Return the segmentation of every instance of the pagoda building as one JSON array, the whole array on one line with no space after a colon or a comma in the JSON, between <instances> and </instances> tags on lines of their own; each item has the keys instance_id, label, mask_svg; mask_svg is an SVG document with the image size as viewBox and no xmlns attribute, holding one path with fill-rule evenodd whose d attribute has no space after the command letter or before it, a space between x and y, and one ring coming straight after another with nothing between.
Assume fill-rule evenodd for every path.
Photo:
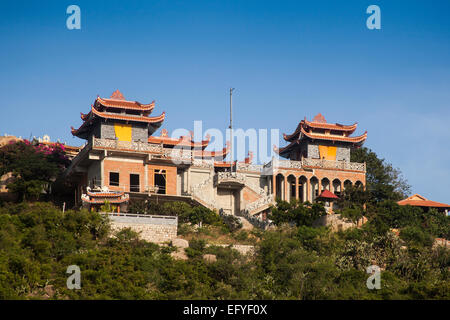
<instances>
[{"instance_id":1,"label":"pagoda building","mask_svg":"<svg viewBox=\"0 0 450 320\"><path fill-rule=\"evenodd\" d=\"M225 189L223 181L213 177L219 172L225 171L228 165L224 160L230 150L229 142L222 150L216 151L205 150L211 141L208 135L200 142L193 141L193 133L177 138L169 137L167 129L162 129L159 137L153 133L160 128L165 118L165 112L158 116L151 116L156 102L146 104L126 100L121 92L117 90L108 98L97 97L88 113L81 113L82 124L76 129L72 127L71 131L74 136L86 140L86 144L73 159L71 164L64 174L66 180L75 187L75 204L98 209L99 204L114 199L126 204L130 200L136 199L181 200L193 201L214 209L217 198L226 197L222 202L228 204L236 202L230 199L237 190ZM122 192L128 197L125 202ZM93 190L104 190L99 193ZM230 212L238 211L230 208ZM122 206L122 210L127 210Z\"/></svg>"},{"instance_id":2,"label":"pagoda building","mask_svg":"<svg viewBox=\"0 0 450 320\"><path fill-rule=\"evenodd\" d=\"M324 117L320 113L315 116L311 122L306 120L306 118L299 123L295 131L289 135L283 134L284 140L289 143L286 147L280 148L278 152L280 156L292 160L300 160L303 158L322 159L334 161L350 161L350 152L351 148L358 148L363 144L367 137L367 130L362 136L350 137L357 127L357 123L351 125L331 124L327 123Z\"/></svg>"},{"instance_id":3,"label":"pagoda building","mask_svg":"<svg viewBox=\"0 0 450 320\"><path fill-rule=\"evenodd\" d=\"M77 129L72 128L72 135L84 139L89 140L93 137L103 139L116 139L119 141L138 141L145 142L161 125L165 118L165 111L159 116L153 117L149 117L155 105L154 101L149 104L144 104L134 101L126 101L124 97L120 91L116 90L109 99L97 97L88 114L81 113L82 125Z\"/></svg>"},{"instance_id":4,"label":"pagoda building","mask_svg":"<svg viewBox=\"0 0 450 320\"><path fill-rule=\"evenodd\" d=\"M357 127L357 123L350 125L345 125L337 123L328 123L320 112L310 122L306 118L300 121L294 132L288 135L283 133L284 140L288 143L285 147L274 149L280 156L289 160L275 160L273 166L273 175L271 183L275 197L288 201L294 198L304 201L314 202L325 189L339 197L346 185L365 185L365 164L350 162L350 153L352 149L361 147L367 138L367 131L359 136L352 136Z\"/></svg>"},{"instance_id":5,"label":"pagoda building","mask_svg":"<svg viewBox=\"0 0 450 320\"><path fill-rule=\"evenodd\" d=\"M72 134L76 137L86 140L86 144L79 150L64 174L65 181L73 186L75 207L86 207L92 210L99 210L102 205L108 202L121 211L127 211L127 204L135 200L162 201L186 201L227 214L243 214L263 218L277 198L288 201L294 198L304 201L323 201L329 204L331 214L335 208L336 200L347 185L365 185L365 164L350 162L350 149L360 147L367 138L367 132L359 136L352 136L357 127L356 123L352 125L329 124L320 113L312 121L302 120L292 134L283 136L288 145L276 150L283 159L273 158L268 164L252 164L252 152L242 161L224 161L230 150L229 142L220 150L207 150L212 137L206 136L202 141L194 141L192 132L182 137L169 137L167 129L162 129L159 135L154 134L165 121L165 113L152 117L156 102L145 104L128 100L117 90L108 98L97 97L87 114L81 113L82 124L76 129L72 128Z\"/></svg>"}]
</instances>

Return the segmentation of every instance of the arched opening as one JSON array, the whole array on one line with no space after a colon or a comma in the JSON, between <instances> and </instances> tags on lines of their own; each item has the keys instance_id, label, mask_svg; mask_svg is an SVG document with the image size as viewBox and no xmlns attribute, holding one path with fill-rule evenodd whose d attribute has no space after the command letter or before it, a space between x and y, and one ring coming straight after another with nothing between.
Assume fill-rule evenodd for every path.
<instances>
[{"instance_id":1,"label":"arched opening","mask_svg":"<svg viewBox=\"0 0 450 320\"><path fill-rule=\"evenodd\" d=\"M314 201L317 197L319 194L319 181L316 177L312 177L310 180L311 190L311 200Z\"/></svg>"},{"instance_id":2,"label":"arched opening","mask_svg":"<svg viewBox=\"0 0 450 320\"><path fill-rule=\"evenodd\" d=\"M333 183L333 193L339 197L340 197L342 191L341 188L341 181L338 179L334 179L332 185Z\"/></svg>"},{"instance_id":3,"label":"arched opening","mask_svg":"<svg viewBox=\"0 0 450 320\"><path fill-rule=\"evenodd\" d=\"M287 178L288 189L289 191L287 195L286 200L289 201L296 198L296 177L293 175L289 175Z\"/></svg>"},{"instance_id":4,"label":"arched opening","mask_svg":"<svg viewBox=\"0 0 450 320\"><path fill-rule=\"evenodd\" d=\"M352 187L353 184L352 183L350 180L345 180L344 183L344 190L350 187Z\"/></svg>"},{"instance_id":5,"label":"arched opening","mask_svg":"<svg viewBox=\"0 0 450 320\"><path fill-rule=\"evenodd\" d=\"M277 174L276 179L276 198L284 199L284 176L281 174Z\"/></svg>"},{"instance_id":6,"label":"arched opening","mask_svg":"<svg viewBox=\"0 0 450 320\"><path fill-rule=\"evenodd\" d=\"M363 190L364 187L362 182L358 180L358 181L355 182L355 188L362 188Z\"/></svg>"},{"instance_id":7,"label":"arched opening","mask_svg":"<svg viewBox=\"0 0 450 320\"><path fill-rule=\"evenodd\" d=\"M342 193L341 187L342 189L341 181L338 179L334 179L332 183L333 187L333 192L336 196L340 197ZM339 209L339 206L337 201L333 201L332 206L332 210L335 211Z\"/></svg>"},{"instance_id":8,"label":"arched opening","mask_svg":"<svg viewBox=\"0 0 450 320\"><path fill-rule=\"evenodd\" d=\"M298 180L298 192L299 198L301 202L306 202L308 198L307 182L307 178L305 176L301 176Z\"/></svg>"},{"instance_id":9,"label":"arched opening","mask_svg":"<svg viewBox=\"0 0 450 320\"><path fill-rule=\"evenodd\" d=\"M322 186L321 191L326 190L330 191L330 182L328 178L323 178L321 182L321 183ZM319 192L320 194L320 191Z\"/></svg>"}]
</instances>

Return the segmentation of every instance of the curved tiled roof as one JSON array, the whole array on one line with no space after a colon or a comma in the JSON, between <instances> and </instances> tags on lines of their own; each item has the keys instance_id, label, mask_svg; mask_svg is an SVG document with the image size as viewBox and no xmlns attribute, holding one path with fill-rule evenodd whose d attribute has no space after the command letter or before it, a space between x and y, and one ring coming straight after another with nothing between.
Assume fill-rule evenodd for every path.
<instances>
[{"instance_id":1,"label":"curved tiled roof","mask_svg":"<svg viewBox=\"0 0 450 320\"><path fill-rule=\"evenodd\" d=\"M146 104L142 104L136 101L131 101L112 99L97 97L96 101L96 104L99 104L106 107L111 107L125 109L144 111L151 111L153 110L155 105L155 101L150 102L152 103Z\"/></svg>"},{"instance_id":2,"label":"curved tiled roof","mask_svg":"<svg viewBox=\"0 0 450 320\"><path fill-rule=\"evenodd\" d=\"M355 123L351 125L344 125L336 123L337 124L324 123L310 122L306 120L304 120L305 125L309 127L315 128L326 129L341 131L345 131L351 133L355 131L357 127L357 123Z\"/></svg>"},{"instance_id":3,"label":"curved tiled roof","mask_svg":"<svg viewBox=\"0 0 450 320\"><path fill-rule=\"evenodd\" d=\"M153 110L155 103L154 101L148 104L142 104L136 101L127 101L123 95L119 90L115 90L109 98L102 98L98 96L94 103L96 106L101 105L105 107L113 107L115 108L126 109L144 111L150 112Z\"/></svg>"},{"instance_id":4,"label":"curved tiled roof","mask_svg":"<svg viewBox=\"0 0 450 320\"><path fill-rule=\"evenodd\" d=\"M163 145L176 146L189 146L193 148L199 148L205 149L209 144L210 140L210 136L205 137L207 138L207 139L200 142L195 142L188 136L183 136L177 139L178 138L172 138L165 136L161 136L157 137L155 136L151 136L148 138L148 142L158 144L162 143Z\"/></svg>"},{"instance_id":5,"label":"curved tiled roof","mask_svg":"<svg viewBox=\"0 0 450 320\"><path fill-rule=\"evenodd\" d=\"M307 137L312 139L327 140L349 142L357 144L364 142L367 138L367 131L362 135L354 137L335 136L333 135L322 135L310 133L306 132L302 127L301 129L301 134Z\"/></svg>"},{"instance_id":6,"label":"curved tiled roof","mask_svg":"<svg viewBox=\"0 0 450 320\"><path fill-rule=\"evenodd\" d=\"M230 144L228 141L225 147L220 151L213 151L199 150L195 150L193 151L194 157L199 158L225 158L226 156L230 151Z\"/></svg>"},{"instance_id":7,"label":"curved tiled roof","mask_svg":"<svg viewBox=\"0 0 450 320\"><path fill-rule=\"evenodd\" d=\"M351 134L355 131L357 127L357 123L350 125L345 125L337 123L333 124L327 123L324 117L320 114L316 115L312 121L309 121L305 119L300 121L297 127L293 133L288 135L283 133L283 138L287 141L292 141L299 138L298 137L301 132L301 128L325 129L346 132L347 134Z\"/></svg>"},{"instance_id":8,"label":"curved tiled roof","mask_svg":"<svg viewBox=\"0 0 450 320\"><path fill-rule=\"evenodd\" d=\"M87 191L87 194L91 197L108 197L106 198L115 197L120 197L124 195L124 192L93 192Z\"/></svg>"},{"instance_id":9,"label":"curved tiled roof","mask_svg":"<svg viewBox=\"0 0 450 320\"><path fill-rule=\"evenodd\" d=\"M124 198L122 199L108 199L108 202L111 204L120 204L126 202L130 201L129 200L128 198ZM105 202L105 200L89 199L82 199L83 202L86 202L96 204L104 204Z\"/></svg>"},{"instance_id":10,"label":"curved tiled roof","mask_svg":"<svg viewBox=\"0 0 450 320\"><path fill-rule=\"evenodd\" d=\"M152 123L156 123L163 122L165 118L165 112L164 112L159 116L153 117L139 116L129 115L110 113L105 112L101 112L92 107L91 112L96 115L103 118L110 119L141 122Z\"/></svg>"}]
</instances>

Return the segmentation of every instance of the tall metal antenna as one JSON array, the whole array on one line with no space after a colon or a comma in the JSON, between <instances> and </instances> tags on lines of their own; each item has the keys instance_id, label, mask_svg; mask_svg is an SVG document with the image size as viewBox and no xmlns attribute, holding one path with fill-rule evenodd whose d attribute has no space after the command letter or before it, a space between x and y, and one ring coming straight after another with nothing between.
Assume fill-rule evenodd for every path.
<instances>
[{"instance_id":1,"label":"tall metal antenna","mask_svg":"<svg viewBox=\"0 0 450 320\"><path fill-rule=\"evenodd\" d=\"M233 139L232 120L232 94L235 89L236 88L230 88L230 123L229 127L230 131L230 147L231 151L230 158L230 171L233 172L233 157L234 159L233 150Z\"/></svg>"}]
</instances>

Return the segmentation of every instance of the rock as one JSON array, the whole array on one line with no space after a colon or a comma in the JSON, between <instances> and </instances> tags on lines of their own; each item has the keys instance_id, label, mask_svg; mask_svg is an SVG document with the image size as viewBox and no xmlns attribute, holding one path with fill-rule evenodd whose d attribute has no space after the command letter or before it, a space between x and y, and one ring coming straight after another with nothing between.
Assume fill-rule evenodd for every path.
<instances>
[{"instance_id":1,"label":"rock","mask_svg":"<svg viewBox=\"0 0 450 320\"><path fill-rule=\"evenodd\" d=\"M443 238L435 238L433 245L433 248L441 247L450 248L450 241Z\"/></svg>"},{"instance_id":2,"label":"rock","mask_svg":"<svg viewBox=\"0 0 450 320\"><path fill-rule=\"evenodd\" d=\"M210 254L204 254L203 257L205 261L210 263L218 261L217 260L216 255Z\"/></svg>"},{"instance_id":3,"label":"rock","mask_svg":"<svg viewBox=\"0 0 450 320\"><path fill-rule=\"evenodd\" d=\"M55 291L53 285L46 285L44 288L45 294L49 296L50 297L52 297L55 293Z\"/></svg>"},{"instance_id":4,"label":"rock","mask_svg":"<svg viewBox=\"0 0 450 320\"><path fill-rule=\"evenodd\" d=\"M171 253L171 255L174 259L181 260L187 260L188 258L184 250L184 248L180 248L180 249Z\"/></svg>"},{"instance_id":5,"label":"rock","mask_svg":"<svg viewBox=\"0 0 450 320\"><path fill-rule=\"evenodd\" d=\"M186 240L184 239L176 238L172 240L172 246L179 248L185 248L189 247L189 242Z\"/></svg>"}]
</instances>

